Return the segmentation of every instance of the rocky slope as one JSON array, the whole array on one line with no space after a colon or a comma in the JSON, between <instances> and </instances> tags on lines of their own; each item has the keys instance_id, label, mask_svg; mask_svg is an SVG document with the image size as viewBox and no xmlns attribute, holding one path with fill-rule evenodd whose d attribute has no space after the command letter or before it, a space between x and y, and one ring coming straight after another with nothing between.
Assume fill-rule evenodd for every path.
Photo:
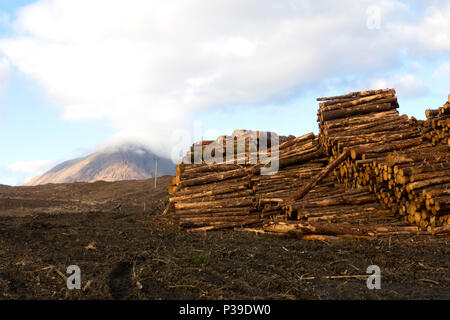
<instances>
[{"instance_id":1,"label":"rocky slope","mask_svg":"<svg viewBox=\"0 0 450 320\"><path fill-rule=\"evenodd\" d=\"M99 181L139 180L151 178L155 176L155 160L156 156L147 148L139 145L126 144L118 147L106 149L89 155L84 157L66 161L56 166L45 173L30 180L23 185L30 186L51 183L90 182ZM173 175L175 170L175 166L170 160L158 157L158 176L169 175Z\"/></svg>"}]
</instances>

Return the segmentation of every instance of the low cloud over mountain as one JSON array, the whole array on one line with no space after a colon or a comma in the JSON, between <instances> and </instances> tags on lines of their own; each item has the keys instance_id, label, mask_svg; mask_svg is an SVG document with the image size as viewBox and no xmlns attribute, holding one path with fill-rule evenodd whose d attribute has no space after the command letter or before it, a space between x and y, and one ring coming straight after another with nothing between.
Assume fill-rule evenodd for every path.
<instances>
[{"instance_id":1,"label":"low cloud over mountain","mask_svg":"<svg viewBox=\"0 0 450 320\"><path fill-rule=\"evenodd\" d=\"M145 147L138 145L126 144L117 147L109 148L96 152L84 157L66 161L56 166L45 173L30 180L24 184L29 186L50 183L67 183L83 181L86 182L92 182L102 180L107 181L130 180L139 180L151 178L155 176L155 160L157 156ZM157 176L170 175L174 174L175 168L174 164L168 159L158 157Z\"/></svg>"}]
</instances>

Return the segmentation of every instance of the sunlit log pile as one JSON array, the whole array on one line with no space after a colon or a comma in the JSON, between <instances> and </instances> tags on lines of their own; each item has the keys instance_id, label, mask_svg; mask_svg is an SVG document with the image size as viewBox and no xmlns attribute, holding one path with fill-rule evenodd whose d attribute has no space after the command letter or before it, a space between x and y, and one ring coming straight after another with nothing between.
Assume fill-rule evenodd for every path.
<instances>
[{"instance_id":1,"label":"sunlit log pile","mask_svg":"<svg viewBox=\"0 0 450 320\"><path fill-rule=\"evenodd\" d=\"M328 161L322 154L317 137L312 133L297 138L293 136L276 138L283 142L274 149L271 145L271 133L238 130L234 132L232 136L223 136L214 141L201 142L193 145L180 164L176 168L176 174L169 189L172 216L178 219L181 227L194 231L221 229L227 227L248 225L281 213L278 203L291 192L300 186L302 182L312 177ZM272 175L261 175L262 170L270 168L270 162L277 160L278 165ZM207 156L215 157L217 163L209 164ZM262 147L260 136L264 136L265 140ZM227 154L231 149L231 155Z\"/></svg>"},{"instance_id":2,"label":"sunlit log pile","mask_svg":"<svg viewBox=\"0 0 450 320\"><path fill-rule=\"evenodd\" d=\"M437 109L427 109L425 112L427 120L417 120L413 119L413 124L417 126L418 128L423 134L424 139L432 142L433 144L442 143L450 146L450 101L450 94L448 98L449 100L443 106Z\"/></svg>"},{"instance_id":3,"label":"sunlit log pile","mask_svg":"<svg viewBox=\"0 0 450 320\"><path fill-rule=\"evenodd\" d=\"M327 164L328 160L322 153L317 136L312 133L299 137L280 137L280 141L285 141L278 145L278 151L272 150L269 143L267 148L260 148L258 136L262 133L247 131L234 132L231 137L220 137L214 141L195 143L182 162L177 165L176 175L168 192L172 195L170 202L172 209L172 215L178 219L182 227L192 231L211 230L227 227L251 224L262 219L283 213L279 204L285 200L288 196L316 174ZM278 165L276 173L268 175L261 175L261 168L264 168L267 161L259 151L264 151L273 156L270 161L277 161ZM218 149L223 157L223 162L208 165L205 161L206 152L215 156ZM226 148L227 142L233 141L235 149L234 157L226 158ZM240 149L235 142L243 136L247 138L250 134L250 139L245 140L245 148ZM203 151L195 153L195 147ZM188 163L195 160L200 163Z\"/></svg>"},{"instance_id":4,"label":"sunlit log pile","mask_svg":"<svg viewBox=\"0 0 450 320\"><path fill-rule=\"evenodd\" d=\"M256 206L254 192L250 185L251 168L247 168L232 164L198 165L192 165L180 164L177 168L177 176L180 180L176 186L176 189L170 199L170 203L174 210L173 214L179 221L181 227L186 228L191 228L208 227L207 230L212 230L218 228L251 223L259 221L260 217L259 213L255 211Z\"/></svg>"},{"instance_id":5,"label":"sunlit log pile","mask_svg":"<svg viewBox=\"0 0 450 320\"><path fill-rule=\"evenodd\" d=\"M338 180L349 188L365 186L375 193L379 201L409 222L429 231L433 231L436 227L446 227L449 223L450 158L448 145L437 145L416 126L412 126L408 118L400 115L395 110L398 106L394 90L378 90L353 93L344 96L318 99L320 102L319 117L321 133L320 138L326 152L333 158L347 150L349 156L335 171Z\"/></svg>"},{"instance_id":6,"label":"sunlit log pile","mask_svg":"<svg viewBox=\"0 0 450 320\"><path fill-rule=\"evenodd\" d=\"M291 193L287 200L281 204L287 221L272 221L265 223L260 233L277 235L292 236L303 239L317 240L338 240L342 238L368 238L377 236L407 234L420 234L420 229L416 226L412 226L400 220L385 206L379 202L375 194L366 187L361 187L357 189L347 189L344 185L339 183L336 176L332 174L325 174L323 178L299 199L292 200L298 192ZM329 172L329 166L322 168L319 172ZM310 180L315 182L320 173Z\"/></svg>"},{"instance_id":7,"label":"sunlit log pile","mask_svg":"<svg viewBox=\"0 0 450 320\"><path fill-rule=\"evenodd\" d=\"M399 107L394 89L385 89L351 93L341 96L322 98L318 98L319 104L318 118L320 131L320 140L325 152L333 158L337 157L346 149L352 149L352 158L360 158L364 160L379 158L385 156L389 151L408 148L422 143L420 132L412 127L407 116L400 116L396 109ZM345 166L340 167L345 170Z\"/></svg>"},{"instance_id":8,"label":"sunlit log pile","mask_svg":"<svg viewBox=\"0 0 450 320\"><path fill-rule=\"evenodd\" d=\"M195 143L177 167L176 174L169 189L170 203L167 209L183 228L192 231L212 230L233 227L241 227L264 222L264 227L257 232L281 235L292 235L306 239L333 237L370 237L390 234L431 233L436 234L449 232L450 188L450 175L449 146L435 136L448 131L448 101L443 108L427 112L427 120L422 122L399 115L395 89L385 89L350 93L346 95L318 99L319 103L318 119L320 132L318 137L311 133L300 137L280 137L280 145L270 145L274 133L237 130L230 136L223 136L213 141L202 141ZM279 165L271 175L260 174L276 160Z\"/></svg>"},{"instance_id":9,"label":"sunlit log pile","mask_svg":"<svg viewBox=\"0 0 450 320\"><path fill-rule=\"evenodd\" d=\"M272 199L276 199L271 202L280 202L285 199L307 181L319 172L328 163L328 158L324 157L321 150L318 139L312 132L308 134L283 143L279 145L279 157L276 158L279 164L279 169L275 174L269 175L263 175L256 169L251 179L252 187L259 202L259 204L270 203Z\"/></svg>"}]
</instances>

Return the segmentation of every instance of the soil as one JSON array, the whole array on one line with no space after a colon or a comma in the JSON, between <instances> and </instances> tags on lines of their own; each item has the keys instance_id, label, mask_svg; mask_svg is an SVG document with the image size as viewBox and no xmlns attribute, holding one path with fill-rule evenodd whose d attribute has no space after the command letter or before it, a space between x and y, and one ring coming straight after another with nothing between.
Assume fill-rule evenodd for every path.
<instances>
[{"instance_id":1,"label":"soil","mask_svg":"<svg viewBox=\"0 0 450 320\"><path fill-rule=\"evenodd\" d=\"M153 180L138 181L83 183L21 187L0 186L0 299L7 299L417 299L450 299L449 237L395 236L373 240L345 240L338 242L311 241L277 237L230 230L196 234L180 231L175 222L161 215L168 198L166 190L171 177L158 178L158 187L154 189ZM349 275L367 275L366 270L372 264L381 268L381 290L369 290L364 277L348 278ZM78 265L81 271L81 290L69 290L66 285L67 269L71 265ZM323 278L327 276L342 276L334 279Z\"/></svg>"}]
</instances>

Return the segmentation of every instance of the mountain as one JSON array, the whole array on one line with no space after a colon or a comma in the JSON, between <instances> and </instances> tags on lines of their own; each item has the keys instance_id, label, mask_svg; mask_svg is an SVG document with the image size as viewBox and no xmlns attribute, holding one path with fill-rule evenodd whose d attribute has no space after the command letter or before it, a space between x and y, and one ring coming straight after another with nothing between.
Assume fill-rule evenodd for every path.
<instances>
[{"instance_id":1,"label":"mountain","mask_svg":"<svg viewBox=\"0 0 450 320\"><path fill-rule=\"evenodd\" d=\"M85 157L75 159L66 161L56 166L45 173L30 180L23 185L29 186L52 183L91 182L102 180L107 181L132 180L141 180L154 177L155 169L155 160L156 156L147 148L141 145L131 144L124 144L117 147L105 149L101 151L93 153ZM158 157L157 170L157 176L172 175L175 173L175 165L168 159Z\"/></svg>"}]
</instances>

